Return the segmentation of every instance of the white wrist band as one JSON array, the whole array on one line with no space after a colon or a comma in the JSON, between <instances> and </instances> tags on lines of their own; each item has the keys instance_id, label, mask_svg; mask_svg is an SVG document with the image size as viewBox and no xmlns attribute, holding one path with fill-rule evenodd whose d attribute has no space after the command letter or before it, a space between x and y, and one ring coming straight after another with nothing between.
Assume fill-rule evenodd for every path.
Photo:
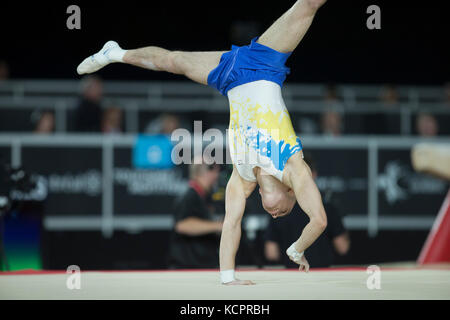
<instances>
[{"instance_id":1,"label":"white wrist band","mask_svg":"<svg viewBox=\"0 0 450 320\"><path fill-rule=\"evenodd\" d=\"M220 271L221 281L223 284L231 282L235 280L235 270L231 269L231 270Z\"/></svg>"},{"instance_id":2,"label":"white wrist band","mask_svg":"<svg viewBox=\"0 0 450 320\"><path fill-rule=\"evenodd\" d=\"M295 243L293 243L286 251L287 255L292 258L293 261L297 263L300 263L300 260L304 253L305 252L298 252L295 247Z\"/></svg>"}]
</instances>

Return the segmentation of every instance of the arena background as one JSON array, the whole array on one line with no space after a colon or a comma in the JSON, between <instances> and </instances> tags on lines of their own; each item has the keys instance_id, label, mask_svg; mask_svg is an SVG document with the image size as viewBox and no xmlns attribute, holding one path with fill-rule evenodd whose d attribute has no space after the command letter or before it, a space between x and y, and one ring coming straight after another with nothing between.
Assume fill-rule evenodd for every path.
<instances>
[{"instance_id":1,"label":"arena background","mask_svg":"<svg viewBox=\"0 0 450 320\"><path fill-rule=\"evenodd\" d=\"M71 133L74 106L79 95L79 78L75 68L84 57L98 50L103 43L113 38L125 49L153 45L171 49L195 51L226 50L233 44L245 44L262 32L287 9L292 1L210 1L206 2L130 1L123 3L76 1L61 1L56 3L2 4L0 59L8 64L10 78L0 83L0 155L2 164L21 165L41 188L35 195L13 194L22 204L5 218L4 246L10 270L35 269L65 270L68 265L77 264L83 270L165 269L173 214L169 206L187 183L187 169L184 165L162 170L141 170L133 166L132 156L137 134L144 133L146 126L163 112L171 112L191 131L195 120L203 120L203 131L209 128L225 129L228 123L227 101L209 88L194 84L180 76L148 71L120 64L108 66L97 73L104 81L104 101L123 109L123 134L107 137L101 134L83 135ZM330 0L322 9L300 45L287 62L291 70L284 91L288 109L305 147L315 158L320 176L318 184L322 191L333 193L333 200L343 214L346 227L350 230L351 248L347 255L336 258L336 266L363 265L405 262L415 264L448 190L448 182L413 171L410 157L411 148L419 141L449 143L450 128L449 57L446 34L449 30L447 12L441 4L425 5L421 2L399 1L368 1L346 2ZM262 236L268 216L261 207L259 195L255 192L250 199L243 225L245 230L237 260L238 266L262 267L267 264L263 257ZM342 136L331 137L321 134L320 119L328 107L323 98L331 87L335 91L342 120ZM33 114L44 109L53 110L56 118L54 135L33 135ZM424 138L416 128L417 117L424 112L433 116L439 129L437 136ZM81 7L81 30L68 30L66 7L75 3ZM381 30L368 30L366 8L372 4L381 6ZM216 213L224 213L223 192L231 166L224 166L215 198ZM398 95L395 109L383 107L379 97L389 85L395 88Z\"/></svg>"},{"instance_id":2,"label":"arena background","mask_svg":"<svg viewBox=\"0 0 450 320\"><path fill-rule=\"evenodd\" d=\"M228 50L232 41L239 40L243 43L262 32L289 7L292 1L229 1L225 4L217 1L176 2L156 1L146 4L139 1L129 1L126 5L107 1L78 1L74 3L67 1L28 3L24 6L14 2L2 3L2 12L7 13L0 23L3 31L3 48L1 56L12 65L11 75L16 78L78 78L73 66L78 66L79 59L106 41L114 39L125 47L132 48L153 44L171 49L194 50ZM432 5L425 5L419 1L362 1L343 3L330 0L320 13L321 17L326 23L314 22L298 49L289 59L288 66L295 67L288 79L289 82L324 83L332 82L349 83L388 83L441 85L448 80L449 65L445 63L449 53L444 34L449 27L445 3L437 2ZM181 77L146 71L119 65L99 71L106 79L139 80L185 80ZM366 28L366 8L372 4L382 6L382 29L373 31ZM78 4L82 10L82 30L69 30L65 27L67 18L66 9L70 4ZM244 35L232 37L232 27L239 26L239 22L247 22Z\"/></svg>"}]
</instances>

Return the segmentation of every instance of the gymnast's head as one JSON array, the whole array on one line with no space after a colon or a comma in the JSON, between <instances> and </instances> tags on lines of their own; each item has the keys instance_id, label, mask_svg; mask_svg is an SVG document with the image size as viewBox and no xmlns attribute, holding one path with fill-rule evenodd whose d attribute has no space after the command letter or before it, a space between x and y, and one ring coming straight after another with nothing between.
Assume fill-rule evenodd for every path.
<instances>
[{"instance_id":1,"label":"gymnast's head","mask_svg":"<svg viewBox=\"0 0 450 320\"><path fill-rule=\"evenodd\" d=\"M263 169L259 168L258 173L259 192L261 196L263 208L274 218L285 216L291 212L296 203L296 199L294 191L273 176L266 173ZM304 160L310 167L313 178L316 178L317 174L313 160L310 154L304 152Z\"/></svg>"},{"instance_id":2,"label":"gymnast's head","mask_svg":"<svg viewBox=\"0 0 450 320\"><path fill-rule=\"evenodd\" d=\"M275 190L269 193L264 191L261 187L259 190L261 195L263 208L275 219L281 217L288 215L292 210L295 204L296 200L293 194L292 190L287 191Z\"/></svg>"},{"instance_id":3,"label":"gymnast's head","mask_svg":"<svg viewBox=\"0 0 450 320\"><path fill-rule=\"evenodd\" d=\"M263 169L259 169L258 175L259 191L261 196L262 204L263 208L274 218L282 217L290 213L294 206L296 201L295 196L293 192L290 188L286 186L274 177L266 173Z\"/></svg>"}]
</instances>

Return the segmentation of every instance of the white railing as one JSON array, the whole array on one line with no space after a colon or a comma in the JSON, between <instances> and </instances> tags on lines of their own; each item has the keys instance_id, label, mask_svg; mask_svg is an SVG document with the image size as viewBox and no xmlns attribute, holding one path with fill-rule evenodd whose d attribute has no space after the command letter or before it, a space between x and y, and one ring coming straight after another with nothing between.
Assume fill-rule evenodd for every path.
<instances>
[{"instance_id":1,"label":"white railing","mask_svg":"<svg viewBox=\"0 0 450 320\"><path fill-rule=\"evenodd\" d=\"M143 111L153 111L190 112L194 111L227 112L229 107L226 99L212 88L189 82L134 82L104 81L104 106L113 104L125 110L125 131L131 133L139 132L138 125L139 113ZM335 87L341 99L340 111L346 114L370 114L377 113L396 114L400 116L399 127L402 135L409 135L412 131L412 116L418 112L428 112L438 115L445 114L450 116L450 107L444 103L444 89L440 87L429 87L399 86L397 90L399 95L399 104L394 108L382 108L379 101L382 90L382 86L354 85L339 85ZM68 125L68 111L76 107L80 90L80 80L11 80L0 85L0 116L2 111L50 109L56 113L56 132L66 132ZM321 113L331 106L323 102L326 85L291 84L287 83L283 88L283 94L290 113Z\"/></svg>"}]
</instances>

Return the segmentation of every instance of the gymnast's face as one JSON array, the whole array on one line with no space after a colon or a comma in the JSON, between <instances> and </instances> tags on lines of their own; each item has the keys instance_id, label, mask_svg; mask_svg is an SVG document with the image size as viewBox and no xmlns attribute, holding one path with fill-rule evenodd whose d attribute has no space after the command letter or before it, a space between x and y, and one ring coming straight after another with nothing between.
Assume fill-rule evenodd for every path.
<instances>
[{"instance_id":1,"label":"gymnast's face","mask_svg":"<svg viewBox=\"0 0 450 320\"><path fill-rule=\"evenodd\" d=\"M291 212L295 204L296 200L293 191L283 186L283 188L276 188L270 191L271 192L266 191L262 188L259 189L261 196L263 208L275 219L276 218L284 216Z\"/></svg>"}]
</instances>

